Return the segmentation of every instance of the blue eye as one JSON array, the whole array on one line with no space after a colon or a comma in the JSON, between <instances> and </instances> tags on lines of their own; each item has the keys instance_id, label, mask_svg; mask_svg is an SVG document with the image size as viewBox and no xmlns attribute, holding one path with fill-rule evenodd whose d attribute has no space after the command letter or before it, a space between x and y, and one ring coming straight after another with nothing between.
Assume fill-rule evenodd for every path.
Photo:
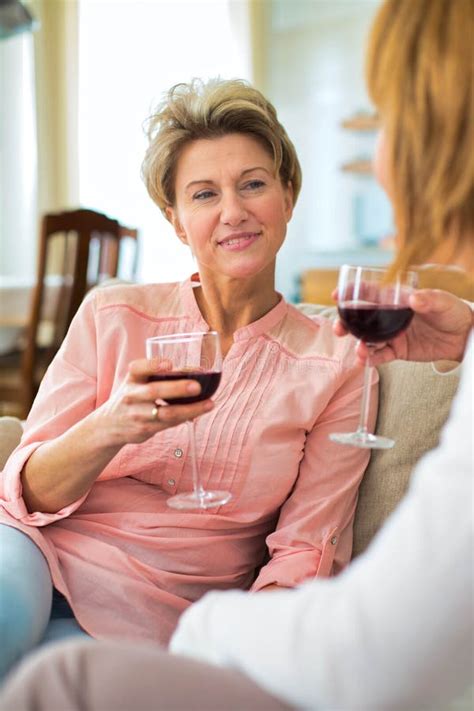
<instances>
[{"instance_id":1,"label":"blue eye","mask_svg":"<svg viewBox=\"0 0 474 711\"><path fill-rule=\"evenodd\" d=\"M255 190L257 190L265 186L265 184L262 180L256 179L249 182L244 185L244 189Z\"/></svg>"},{"instance_id":2,"label":"blue eye","mask_svg":"<svg viewBox=\"0 0 474 711\"><path fill-rule=\"evenodd\" d=\"M198 200L204 200L214 196L214 192L210 190L204 190L197 193L193 196L193 199Z\"/></svg>"}]
</instances>

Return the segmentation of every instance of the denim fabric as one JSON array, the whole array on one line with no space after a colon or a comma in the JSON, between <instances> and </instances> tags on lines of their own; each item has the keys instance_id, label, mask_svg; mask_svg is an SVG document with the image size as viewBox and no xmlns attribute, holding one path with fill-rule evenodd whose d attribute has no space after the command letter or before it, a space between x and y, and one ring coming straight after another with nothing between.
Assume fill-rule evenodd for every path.
<instances>
[{"instance_id":1,"label":"denim fabric","mask_svg":"<svg viewBox=\"0 0 474 711\"><path fill-rule=\"evenodd\" d=\"M0 677L1 680L12 666L29 651L41 644L76 634L86 634L79 626L67 601L58 591L53 591L52 581L48 565L40 550L27 535L10 526L0 525Z\"/></svg>"}]
</instances>

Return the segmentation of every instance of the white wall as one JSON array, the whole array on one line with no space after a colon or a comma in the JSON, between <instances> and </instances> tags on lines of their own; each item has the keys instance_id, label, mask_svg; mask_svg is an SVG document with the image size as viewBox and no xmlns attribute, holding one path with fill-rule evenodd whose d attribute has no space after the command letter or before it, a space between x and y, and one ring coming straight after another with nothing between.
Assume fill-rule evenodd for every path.
<instances>
[{"instance_id":1,"label":"white wall","mask_svg":"<svg viewBox=\"0 0 474 711\"><path fill-rule=\"evenodd\" d=\"M150 0L143 2L111 0L83 0L80 6L80 196L83 206L95 208L139 229L141 234L141 248L139 278L144 281L171 281L188 277L195 268L188 248L181 244L171 227L148 196L140 177L140 166L147 146L142 126L152 107L165 91L178 82L188 81L193 77L250 77L249 50L242 27L245 20L242 12L233 12L232 19L239 13L239 26L232 26L229 3L225 0Z\"/></svg>"},{"instance_id":2,"label":"white wall","mask_svg":"<svg viewBox=\"0 0 474 711\"><path fill-rule=\"evenodd\" d=\"M0 277L12 277L16 280L30 281L34 279L36 260L37 226L36 219L36 143L34 122L33 63L32 35L22 34L0 41Z\"/></svg>"},{"instance_id":3,"label":"white wall","mask_svg":"<svg viewBox=\"0 0 474 711\"><path fill-rule=\"evenodd\" d=\"M318 266L336 266L347 260L382 263L391 256L367 249L358 241L355 225L355 203L358 196L379 201L380 193L371 177L355 176L341 171L340 166L351 158L372 155L375 135L349 132L340 127L341 120L361 110L371 111L364 83L364 49L367 32L379 0L275 0L271 4L271 32L268 44L267 94L277 107L279 115L297 149L303 172L303 188L278 265L277 286L290 298L296 294L298 276L303 269Z\"/></svg>"}]
</instances>

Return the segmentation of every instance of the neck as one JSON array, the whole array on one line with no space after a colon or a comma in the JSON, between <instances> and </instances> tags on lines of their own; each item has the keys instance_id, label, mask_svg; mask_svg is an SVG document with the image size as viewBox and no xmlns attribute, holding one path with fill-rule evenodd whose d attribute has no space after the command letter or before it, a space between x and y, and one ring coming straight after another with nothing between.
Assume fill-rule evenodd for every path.
<instances>
[{"instance_id":1,"label":"neck","mask_svg":"<svg viewBox=\"0 0 474 711\"><path fill-rule=\"evenodd\" d=\"M195 289L196 301L204 318L211 329L219 333L223 342L232 342L235 331L252 323L264 316L279 302L280 297L275 290L274 281L274 263L265 272L251 278L235 279L214 274L209 274L201 266L200 271L201 286Z\"/></svg>"}]
</instances>

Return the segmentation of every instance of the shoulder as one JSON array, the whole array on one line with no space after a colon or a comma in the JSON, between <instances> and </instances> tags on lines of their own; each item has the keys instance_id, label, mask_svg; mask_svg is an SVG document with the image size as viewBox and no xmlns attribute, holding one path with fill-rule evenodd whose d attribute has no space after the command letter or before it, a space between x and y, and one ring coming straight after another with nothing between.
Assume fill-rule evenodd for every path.
<instances>
[{"instance_id":1,"label":"shoulder","mask_svg":"<svg viewBox=\"0 0 474 711\"><path fill-rule=\"evenodd\" d=\"M133 311L152 318L173 314L179 307L181 300L180 283L152 284L118 284L104 286L93 290L90 296L95 302L95 307L98 312L124 309Z\"/></svg>"},{"instance_id":2,"label":"shoulder","mask_svg":"<svg viewBox=\"0 0 474 711\"><path fill-rule=\"evenodd\" d=\"M340 338L333 333L333 309L320 309L319 313L305 313L302 309L289 305L286 316L271 335L277 338L282 348L289 354L299 359L303 358L316 358L328 360L351 367L355 362L355 339L351 337Z\"/></svg>"}]
</instances>

